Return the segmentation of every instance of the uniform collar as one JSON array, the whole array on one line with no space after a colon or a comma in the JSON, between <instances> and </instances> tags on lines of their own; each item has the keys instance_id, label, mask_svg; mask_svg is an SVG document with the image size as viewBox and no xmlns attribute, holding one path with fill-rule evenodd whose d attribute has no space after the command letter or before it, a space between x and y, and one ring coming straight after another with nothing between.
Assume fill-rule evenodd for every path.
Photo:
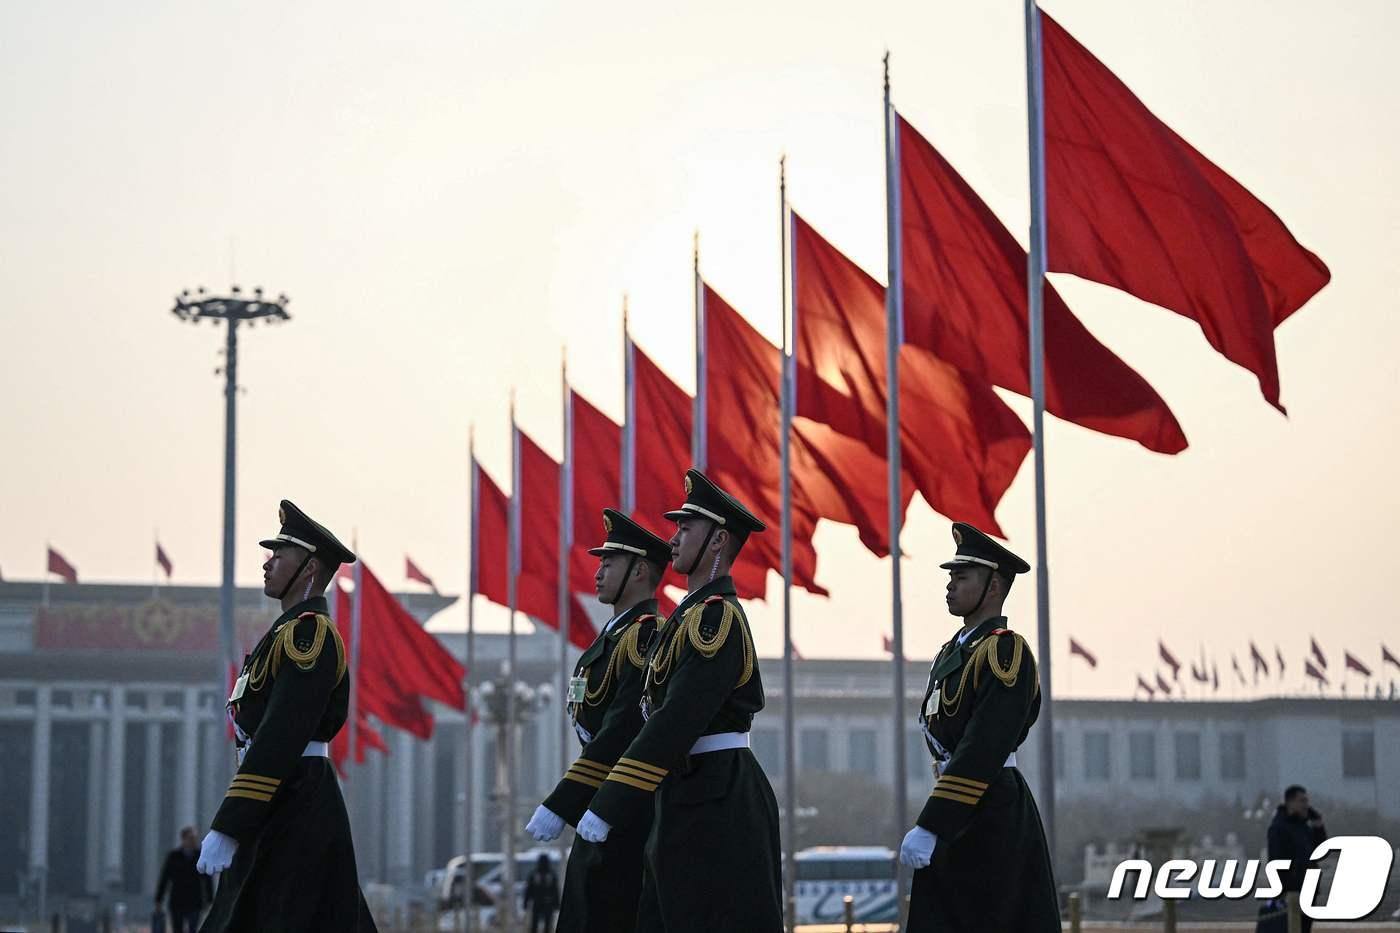
<instances>
[{"instance_id":1,"label":"uniform collar","mask_svg":"<svg viewBox=\"0 0 1400 933\"><path fill-rule=\"evenodd\" d=\"M314 612L320 614L329 614L328 603L324 595L318 595L299 602L291 608L282 613L273 623L273 628L290 619L295 618L306 612Z\"/></svg>"},{"instance_id":2,"label":"uniform collar","mask_svg":"<svg viewBox=\"0 0 1400 933\"><path fill-rule=\"evenodd\" d=\"M956 639L959 647L966 648L994 629L1004 627L1008 617L998 616L986 620L971 630Z\"/></svg>"},{"instance_id":3,"label":"uniform collar","mask_svg":"<svg viewBox=\"0 0 1400 933\"><path fill-rule=\"evenodd\" d=\"M689 606L715 595L724 596L736 596L737 592L731 575L726 575L717 577L684 597L673 614L677 614Z\"/></svg>"},{"instance_id":4,"label":"uniform collar","mask_svg":"<svg viewBox=\"0 0 1400 933\"><path fill-rule=\"evenodd\" d=\"M613 617L605 626L604 633L610 633L621 630L628 623L640 615L649 614L655 615L657 611L657 599L647 599L639 602L632 607Z\"/></svg>"}]
</instances>

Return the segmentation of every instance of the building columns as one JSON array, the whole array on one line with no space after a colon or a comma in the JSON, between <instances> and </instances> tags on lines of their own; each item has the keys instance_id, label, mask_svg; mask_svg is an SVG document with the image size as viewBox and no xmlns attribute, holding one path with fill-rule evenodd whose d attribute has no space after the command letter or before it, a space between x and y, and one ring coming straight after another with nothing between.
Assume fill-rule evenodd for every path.
<instances>
[{"instance_id":1,"label":"building columns","mask_svg":"<svg viewBox=\"0 0 1400 933\"><path fill-rule=\"evenodd\" d=\"M47 886L52 725L52 687L39 685L35 691L35 715L33 735L29 840L29 867L32 878L37 887L41 917L46 909L46 894Z\"/></svg>"},{"instance_id":2,"label":"building columns","mask_svg":"<svg viewBox=\"0 0 1400 933\"><path fill-rule=\"evenodd\" d=\"M168 840L162 840L160 835L163 822L161 818L162 802L167 806L171 802L162 798L161 752L162 740L162 729L160 720L153 720L146 723L147 736L143 774L144 807L143 848L144 861L142 877L144 890L154 891L158 873L158 861Z\"/></svg>"},{"instance_id":3,"label":"building columns","mask_svg":"<svg viewBox=\"0 0 1400 933\"><path fill-rule=\"evenodd\" d=\"M184 691L184 715L181 725L176 786L175 820L178 828L188 825L198 825L197 801L198 781L198 765L200 757L200 744L199 740L201 716L199 705L199 688L187 687Z\"/></svg>"},{"instance_id":4,"label":"building columns","mask_svg":"<svg viewBox=\"0 0 1400 933\"><path fill-rule=\"evenodd\" d=\"M111 694L111 710L106 747L107 765L105 776L106 789L105 830L102 837L104 846L103 883L109 890L121 891L124 887L123 856L123 830L125 806L124 795L125 781L124 768L125 764L126 726L125 689L119 685L114 685Z\"/></svg>"},{"instance_id":5,"label":"building columns","mask_svg":"<svg viewBox=\"0 0 1400 933\"><path fill-rule=\"evenodd\" d=\"M104 754L103 742L104 736L103 722L95 718L89 725L89 750L87 792L88 798L86 833L89 844L85 848L85 880L84 889L90 893L100 893L102 889L102 848L101 844L103 824L104 782L105 778L103 766Z\"/></svg>"}]
</instances>

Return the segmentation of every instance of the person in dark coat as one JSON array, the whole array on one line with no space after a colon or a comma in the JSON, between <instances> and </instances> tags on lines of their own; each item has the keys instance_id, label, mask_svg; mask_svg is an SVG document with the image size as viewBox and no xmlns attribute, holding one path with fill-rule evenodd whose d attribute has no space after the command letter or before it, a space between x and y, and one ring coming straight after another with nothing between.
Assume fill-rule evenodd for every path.
<instances>
[{"instance_id":1,"label":"person in dark coat","mask_svg":"<svg viewBox=\"0 0 1400 933\"><path fill-rule=\"evenodd\" d=\"M688 594L652 637L644 683L643 728L609 772L577 827L580 837L599 844L650 814L654 823L645 847L643 887L636 926L638 933L779 933L783 928L777 803L769 781L748 746L753 717L764 705L764 694L750 630L729 572L749 534L764 530L764 524L697 470L686 473L684 505L665 516L678 525L670 542L673 566L688 577Z\"/></svg>"},{"instance_id":2,"label":"person in dark coat","mask_svg":"<svg viewBox=\"0 0 1400 933\"><path fill-rule=\"evenodd\" d=\"M1284 896L1289 892L1301 892L1307 869L1317 866L1310 859L1312 853L1328 836L1322 816L1311 807L1308 793L1302 785L1291 785L1284 791L1284 802L1278 806L1267 832L1268 860L1288 859L1291 867L1280 875ZM1312 928L1312 919L1304 915L1302 920L1304 933Z\"/></svg>"},{"instance_id":3,"label":"person in dark coat","mask_svg":"<svg viewBox=\"0 0 1400 933\"><path fill-rule=\"evenodd\" d=\"M348 816L336 773L329 757L329 743L346 722L350 684L345 647L329 614L324 592L340 564L354 562L355 555L290 501L283 500L279 510L280 532L260 545L273 552L264 564L264 593L280 602L283 610L246 660L229 699L240 763L201 847L199 870L207 874L222 873L212 908L200 933L364 933L377 930L360 890Z\"/></svg>"},{"instance_id":4,"label":"person in dark coat","mask_svg":"<svg viewBox=\"0 0 1400 933\"><path fill-rule=\"evenodd\" d=\"M1038 716L1040 700L1036 663L1022 636L1008 629L1001 609L1015 576L1029 571L1027 563L971 525L954 523L955 557L940 566L950 572L946 600L949 613L963 620L961 631L943 646L932 666L918 720L933 760L933 785L928 801L901 845L900 859L914 870L906 933L1059 933L1061 925L1049 851L1035 801L1016 764L1015 753Z\"/></svg>"},{"instance_id":5,"label":"person in dark coat","mask_svg":"<svg viewBox=\"0 0 1400 933\"><path fill-rule=\"evenodd\" d=\"M530 911L530 920L529 933L551 933L554 912L559 908L559 888L558 879L548 855L540 854L535 867L526 880L523 895L523 906Z\"/></svg>"},{"instance_id":6,"label":"person in dark coat","mask_svg":"<svg viewBox=\"0 0 1400 933\"><path fill-rule=\"evenodd\" d=\"M671 556L669 544L615 509L603 510L606 541L588 553L600 558L594 582L599 601L614 608L615 613L577 663L570 684L567 709L582 747L578 759L571 764L557 786L536 811L525 829L539 842L551 842L561 834L565 824L576 825L614 765L643 726L640 704L646 653L656 624L657 601L655 595ZM643 847L652 823L647 813L617 831L602 846L576 836L567 861L557 933L629 933L635 928L642 883Z\"/></svg>"},{"instance_id":7,"label":"person in dark coat","mask_svg":"<svg viewBox=\"0 0 1400 933\"><path fill-rule=\"evenodd\" d=\"M196 866L201 852L194 826L186 826L180 830L180 846L170 851L166 857L160 872L154 899L157 913L168 908L173 933L194 933L198 928L200 913L213 899L212 879L199 873Z\"/></svg>"}]
</instances>

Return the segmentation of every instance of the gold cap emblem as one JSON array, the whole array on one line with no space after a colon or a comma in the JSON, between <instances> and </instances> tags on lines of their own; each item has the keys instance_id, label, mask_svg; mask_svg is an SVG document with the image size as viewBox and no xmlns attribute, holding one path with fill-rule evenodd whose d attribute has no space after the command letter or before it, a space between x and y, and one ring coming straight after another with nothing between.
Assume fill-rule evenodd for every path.
<instances>
[{"instance_id":1,"label":"gold cap emblem","mask_svg":"<svg viewBox=\"0 0 1400 933\"><path fill-rule=\"evenodd\" d=\"M684 478L684 489L686 494L689 495L692 490L692 482L691 477L687 474Z\"/></svg>"},{"instance_id":2,"label":"gold cap emblem","mask_svg":"<svg viewBox=\"0 0 1400 933\"><path fill-rule=\"evenodd\" d=\"M605 513L603 516L603 522L605 530L605 533L610 534L613 528L613 524L610 516Z\"/></svg>"},{"instance_id":3,"label":"gold cap emblem","mask_svg":"<svg viewBox=\"0 0 1400 933\"><path fill-rule=\"evenodd\" d=\"M286 522L285 510L279 507L278 514L278 519L279 525L284 525Z\"/></svg>"},{"instance_id":4,"label":"gold cap emblem","mask_svg":"<svg viewBox=\"0 0 1400 933\"><path fill-rule=\"evenodd\" d=\"M963 542L962 533L958 528L954 527L952 530L952 536L956 546L960 546Z\"/></svg>"}]
</instances>

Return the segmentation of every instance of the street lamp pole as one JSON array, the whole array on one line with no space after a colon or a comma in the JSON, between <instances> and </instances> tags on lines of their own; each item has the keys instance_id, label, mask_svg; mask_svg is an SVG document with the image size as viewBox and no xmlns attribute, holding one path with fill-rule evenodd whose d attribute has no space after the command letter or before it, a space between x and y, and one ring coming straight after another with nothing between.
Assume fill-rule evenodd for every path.
<instances>
[{"instance_id":1,"label":"street lamp pole","mask_svg":"<svg viewBox=\"0 0 1400 933\"><path fill-rule=\"evenodd\" d=\"M217 683L220 690L225 689L230 669L237 665L234 625L235 512L236 482L236 419L238 326L245 321L250 326L259 319L272 323L286 322L291 318L284 308L290 299L280 294L275 301L264 299L261 287L255 288L251 298L243 296L239 287L234 285L227 296L209 295L202 286L193 293L185 289L176 298L172 313L184 322L197 323L202 320L223 321L227 324L224 366L215 372L225 375L225 416L224 507L222 572Z\"/></svg>"}]
</instances>

